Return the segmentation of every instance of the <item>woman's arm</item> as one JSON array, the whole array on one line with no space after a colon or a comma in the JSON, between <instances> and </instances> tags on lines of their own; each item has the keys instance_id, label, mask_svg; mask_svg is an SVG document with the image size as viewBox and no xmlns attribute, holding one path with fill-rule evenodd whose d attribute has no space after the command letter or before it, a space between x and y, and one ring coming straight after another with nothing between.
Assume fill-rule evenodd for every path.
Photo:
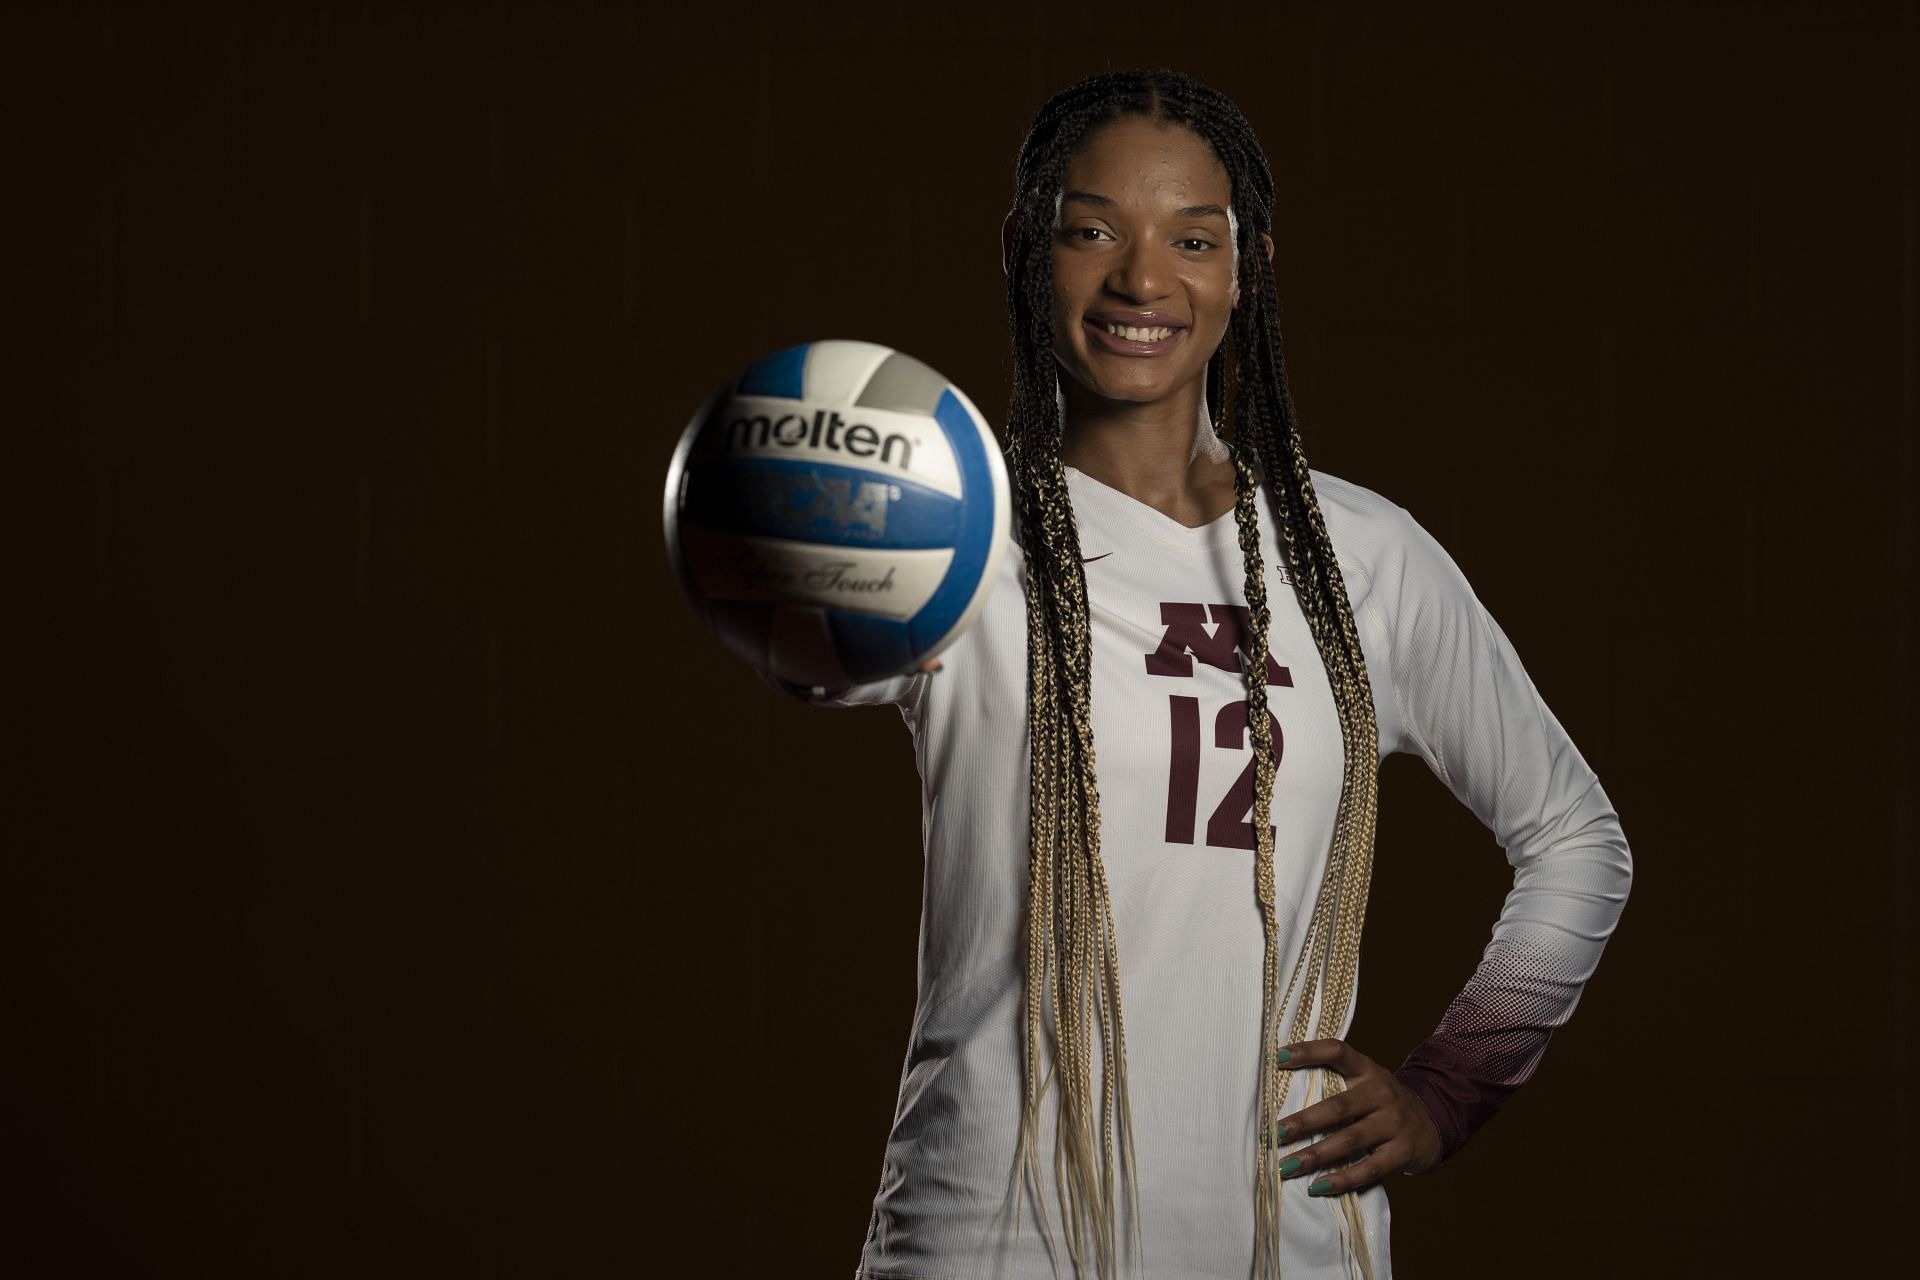
<instances>
[{"instance_id":1,"label":"woman's arm","mask_svg":"<svg viewBox=\"0 0 1920 1280\"><path fill-rule=\"evenodd\" d=\"M913 692L916 680L924 680L929 673L923 670L865 684L855 684L836 688L812 687L786 681L756 665L754 669L768 686L791 698L819 706L844 707L884 704L903 704Z\"/></svg>"},{"instance_id":2,"label":"woman's arm","mask_svg":"<svg viewBox=\"0 0 1920 1280\"><path fill-rule=\"evenodd\" d=\"M1433 1032L1393 1075L1425 1104L1442 1138L1444 1162L1533 1074L1554 1028L1568 1021L1624 908L1632 876L1631 856L1617 815L1598 779L1536 690L1509 641L1446 551L1402 508L1404 518L1397 581L1376 580L1393 612L1390 672L1410 743L1451 791L1493 832L1514 871L1514 882L1478 965Z\"/></svg>"}]
</instances>

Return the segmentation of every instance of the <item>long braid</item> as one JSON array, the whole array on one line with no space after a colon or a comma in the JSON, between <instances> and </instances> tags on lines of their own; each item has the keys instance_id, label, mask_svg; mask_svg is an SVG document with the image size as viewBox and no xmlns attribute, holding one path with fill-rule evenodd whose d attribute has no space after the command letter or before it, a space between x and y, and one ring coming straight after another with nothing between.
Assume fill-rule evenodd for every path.
<instances>
[{"instance_id":1,"label":"long braid","mask_svg":"<svg viewBox=\"0 0 1920 1280\"><path fill-rule=\"evenodd\" d=\"M1140 1219L1119 981L1118 942L1100 848L1100 810L1092 720L1092 647L1084 568L1060 450L1063 425L1051 331L1051 241L1058 196L1073 148L1092 128L1123 115L1140 115L1185 125L1209 141L1229 171L1240 242L1235 245L1243 299L1206 374L1208 398L1231 428L1236 513L1251 631L1242 661L1255 766L1255 892L1265 927L1259 1156L1255 1173L1255 1271L1277 1276L1281 1196L1273 1131L1292 1077L1274 1062L1280 1020L1305 975L1288 1040L1307 1040L1318 989L1318 1036L1337 1035L1354 989L1376 827L1377 737L1370 686L1343 579L1311 482L1285 381L1273 273L1260 238L1272 224L1273 179L1250 126L1229 100L1178 72L1113 71L1072 85L1043 106L1020 149L1007 294L1015 370L1006 441L1026 568L1031 813L1026 986L1025 1096L1014 1173L1032 1179L1051 1257L1045 1198L1038 1193L1038 1105L1056 1074L1061 1084L1054 1161L1056 1188L1076 1276L1091 1266L1104 1279L1117 1269L1115 1144L1137 1234ZM1278 981L1280 932L1270 825L1276 756L1264 677L1270 617L1255 495L1263 479L1301 608L1328 674L1344 738L1344 780L1327 867L1284 994ZM1337 1196L1350 1261L1369 1279L1371 1266L1354 1196ZM1090 1019L1095 1017L1104 1049L1099 1135L1092 1124ZM1042 1006L1050 994L1055 1057L1041 1077ZM1321 1071L1323 1091L1342 1087L1336 1072Z\"/></svg>"},{"instance_id":2,"label":"long braid","mask_svg":"<svg viewBox=\"0 0 1920 1280\"><path fill-rule=\"evenodd\" d=\"M1320 988L1321 1010L1317 1028L1310 1034L1312 998L1303 990L1289 1038L1334 1037L1345 1019L1355 984L1377 822L1377 727L1365 662L1337 558L1312 485L1285 378L1274 275L1256 236L1271 220L1271 177L1243 119L1229 148L1248 158L1245 200L1237 183L1234 198L1253 251L1242 254L1254 286L1252 304L1234 323L1253 330L1235 348L1248 352L1246 400L1249 411L1235 422L1236 443L1248 438L1268 473L1270 497L1295 575L1303 612L1324 661L1343 731L1344 778L1327 867L1296 965L1295 980L1303 967ZM1349 1258L1361 1276L1372 1276L1370 1253L1353 1194L1337 1197ZM1256 767L1256 833L1264 844L1271 801L1270 770ZM1271 1199L1273 1234L1258 1233L1255 1260L1260 1264L1263 1247L1277 1251L1279 1198ZM1248 605L1265 595L1257 558L1248 554ZM1339 1073L1318 1069L1322 1096L1345 1088ZM1254 652L1264 655L1265 620L1256 613ZM1267 752L1265 718L1259 717L1255 751ZM1249 704L1255 702L1249 665ZM1277 1115L1262 1120L1266 1133ZM1243 536L1243 547L1259 545Z\"/></svg>"}]
</instances>

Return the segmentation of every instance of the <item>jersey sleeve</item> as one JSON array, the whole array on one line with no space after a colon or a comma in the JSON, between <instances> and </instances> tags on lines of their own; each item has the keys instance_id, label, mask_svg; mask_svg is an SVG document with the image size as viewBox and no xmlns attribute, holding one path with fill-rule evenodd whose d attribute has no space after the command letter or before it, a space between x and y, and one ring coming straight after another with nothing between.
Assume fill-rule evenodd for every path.
<instances>
[{"instance_id":1,"label":"jersey sleeve","mask_svg":"<svg viewBox=\"0 0 1920 1280\"><path fill-rule=\"evenodd\" d=\"M1539 694L1509 641L1443 547L1403 508L1396 508L1401 526L1378 583L1394 608L1389 667L1408 745L1495 836L1514 872L1513 883L1477 966L1431 1036L1416 1046L1394 1075L1428 1107L1449 1159L1526 1082L1541 1059L1553 1029L1568 1021L1624 908L1633 870L1619 818L1596 776Z\"/></svg>"},{"instance_id":2,"label":"jersey sleeve","mask_svg":"<svg viewBox=\"0 0 1920 1280\"><path fill-rule=\"evenodd\" d=\"M788 697L818 706L833 707L846 707L885 704L904 706L928 677L927 673L917 672L905 674L874 682L860 683L834 688L803 685L786 681L757 665L753 668L761 679L772 688Z\"/></svg>"}]
</instances>

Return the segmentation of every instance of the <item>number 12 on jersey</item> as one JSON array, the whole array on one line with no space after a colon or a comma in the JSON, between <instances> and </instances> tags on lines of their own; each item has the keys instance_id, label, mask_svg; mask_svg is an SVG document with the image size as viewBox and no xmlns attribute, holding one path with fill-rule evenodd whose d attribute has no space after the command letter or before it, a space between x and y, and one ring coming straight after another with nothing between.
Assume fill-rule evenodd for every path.
<instances>
[{"instance_id":1,"label":"number 12 on jersey","mask_svg":"<svg viewBox=\"0 0 1920 1280\"><path fill-rule=\"evenodd\" d=\"M1201 750L1201 716L1198 697L1170 694L1171 747L1165 838L1170 843L1194 844L1197 816ZM1205 842L1207 846L1253 850L1257 845L1250 813L1255 797L1256 755L1249 750L1246 763L1235 782L1208 817ZM1245 700L1224 704L1213 719L1214 748L1238 751L1251 747L1250 706ZM1267 712L1273 738L1276 769L1284 755L1284 736L1278 720L1269 708Z\"/></svg>"}]
</instances>

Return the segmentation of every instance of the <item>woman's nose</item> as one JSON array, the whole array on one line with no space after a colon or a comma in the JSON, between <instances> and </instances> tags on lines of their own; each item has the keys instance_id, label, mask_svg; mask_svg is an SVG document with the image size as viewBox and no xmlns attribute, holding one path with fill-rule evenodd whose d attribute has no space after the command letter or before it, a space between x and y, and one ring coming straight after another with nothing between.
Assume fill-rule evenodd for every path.
<instances>
[{"instance_id":1,"label":"woman's nose","mask_svg":"<svg viewBox=\"0 0 1920 1280\"><path fill-rule=\"evenodd\" d=\"M1121 251L1108 280L1108 287L1115 293L1140 301L1149 301L1165 295L1171 276L1171 267L1165 255L1164 247L1145 240L1137 240Z\"/></svg>"}]
</instances>

